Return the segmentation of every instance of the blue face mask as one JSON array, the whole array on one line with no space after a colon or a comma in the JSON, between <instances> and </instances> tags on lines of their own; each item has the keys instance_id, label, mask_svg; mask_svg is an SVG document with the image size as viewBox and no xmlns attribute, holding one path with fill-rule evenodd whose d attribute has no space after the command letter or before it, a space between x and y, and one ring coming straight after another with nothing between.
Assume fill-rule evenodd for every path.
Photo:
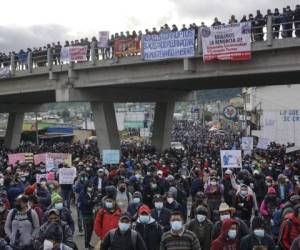
<instances>
[{"instance_id":1,"label":"blue face mask","mask_svg":"<svg viewBox=\"0 0 300 250\"><path fill-rule=\"evenodd\" d=\"M57 203L54 205L55 209L61 210L63 207L63 203Z\"/></svg>"},{"instance_id":2,"label":"blue face mask","mask_svg":"<svg viewBox=\"0 0 300 250\"><path fill-rule=\"evenodd\" d=\"M138 197L134 198L133 199L133 203L135 204L139 204L141 200L139 199L141 198L136 198Z\"/></svg>"},{"instance_id":3,"label":"blue face mask","mask_svg":"<svg viewBox=\"0 0 300 250\"><path fill-rule=\"evenodd\" d=\"M113 203L111 202L105 202L105 205L107 209L112 209L113 207Z\"/></svg>"},{"instance_id":4,"label":"blue face mask","mask_svg":"<svg viewBox=\"0 0 300 250\"><path fill-rule=\"evenodd\" d=\"M148 215L141 215L140 214L139 219L142 224L145 224L149 222L150 218L150 216Z\"/></svg>"},{"instance_id":5,"label":"blue face mask","mask_svg":"<svg viewBox=\"0 0 300 250\"><path fill-rule=\"evenodd\" d=\"M183 226L182 221L173 221L172 220L171 225L172 230L176 231L181 230Z\"/></svg>"},{"instance_id":6,"label":"blue face mask","mask_svg":"<svg viewBox=\"0 0 300 250\"><path fill-rule=\"evenodd\" d=\"M231 239L235 239L237 235L237 231L234 229L230 229L228 232L228 237Z\"/></svg>"},{"instance_id":7,"label":"blue face mask","mask_svg":"<svg viewBox=\"0 0 300 250\"><path fill-rule=\"evenodd\" d=\"M119 227L120 231L125 232L129 229L130 225L131 224L119 222Z\"/></svg>"},{"instance_id":8,"label":"blue face mask","mask_svg":"<svg viewBox=\"0 0 300 250\"><path fill-rule=\"evenodd\" d=\"M265 234L265 231L262 229L255 229L254 231L254 235L260 238L263 238Z\"/></svg>"}]
</instances>

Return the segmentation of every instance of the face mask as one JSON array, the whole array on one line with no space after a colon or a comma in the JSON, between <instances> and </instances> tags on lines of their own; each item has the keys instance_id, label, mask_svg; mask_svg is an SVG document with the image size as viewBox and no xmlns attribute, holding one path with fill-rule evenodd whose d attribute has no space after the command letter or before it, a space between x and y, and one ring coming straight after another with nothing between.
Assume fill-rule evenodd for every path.
<instances>
[{"instance_id":1,"label":"face mask","mask_svg":"<svg viewBox=\"0 0 300 250\"><path fill-rule=\"evenodd\" d=\"M141 176L140 174L136 174L135 176L138 180Z\"/></svg>"},{"instance_id":2,"label":"face mask","mask_svg":"<svg viewBox=\"0 0 300 250\"><path fill-rule=\"evenodd\" d=\"M88 193L89 192L92 192L93 190L93 188L87 188Z\"/></svg>"},{"instance_id":3,"label":"face mask","mask_svg":"<svg viewBox=\"0 0 300 250\"><path fill-rule=\"evenodd\" d=\"M258 237L263 238L265 233L266 232L262 229L255 229L254 231L254 235Z\"/></svg>"},{"instance_id":4,"label":"face mask","mask_svg":"<svg viewBox=\"0 0 300 250\"><path fill-rule=\"evenodd\" d=\"M157 188L157 184L150 184L152 189L156 189Z\"/></svg>"},{"instance_id":5,"label":"face mask","mask_svg":"<svg viewBox=\"0 0 300 250\"><path fill-rule=\"evenodd\" d=\"M244 182L244 180L238 180L239 185L240 184L243 184Z\"/></svg>"},{"instance_id":6,"label":"face mask","mask_svg":"<svg viewBox=\"0 0 300 250\"><path fill-rule=\"evenodd\" d=\"M161 202L155 202L155 204L154 204L156 209L161 210L163 207L163 203Z\"/></svg>"},{"instance_id":7,"label":"face mask","mask_svg":"<svg viewBox=\"0 0 300 250\"><path fill-rule=\"evenodd\" d=\"M26 180L26 178L25 177L21 177L21 181L24 183Z\"/></svg>"},{"instance_id":8,"label":"face mask","mask_svg":"<svg viewBox=\"0 0 300 250\"><path fill-rule=\"evenodd\" d=\"M42 168L40 170L41 173L45 173L46 171L46 169Z\"/></svg>"},{"instance_id":9,"label":"face mask","mask_svg":"<svg viewBox=\"0 0 300 250\"><path fill-rule=\"evenodd\" d=\"M55 209L61 210L63 207L63 203L57 203L54 205Z\"/></svg>"},{"instance_id":10,"label":"face mask","mask_svg":"<svg viewBox=\"0 0 300 250\"><path fill-rule=\"evenodd\" d=\"M174 198L167 198L167 202L170 204L174 202Z\"/></svg>"},{"instance_id":11,"label":"face mask","mask_svg":"<svg viewBox=\"0 0 300 250\"><path fill-rule=\"evenodd\" d=\"M211 185L216 186L217 184L217 182L216 181L212 181L211 184Z\"/></svg>"},{"instance_id":12,"label":"face mask","mask_svg":"<svg viewBox=\"0 0 300 250\"><path fill-rule=\"evenodd\" d=\"M241 196L245 197L246 195L247 197L248 192L246 191L240 191Z\"/></svg>"},{"instance_id":13,"label":"face mask","mask_svg":"<svg viewBox=\"0 0 300 250\"><path fill-rule=\"evenodd\" d=\"M43 250L52 250L54 246L53 242L52 242L48 240L44 240L43 246Z\"/></svg>"},{"instance_id":14,"label":"face mask","mask_svg":"<svg viewBox=\"0 0 300 250\"><path fill-rule=\"evenodd\" d=\"M148 177L149 176L151 175L151 172L148 172L146 173Z\"/></svg>"},{"instance_id":15,"label":"face mask","mask_svg":"<svg viewBox=\"0 0 300 250\"><path fill-rule=\"evenodd\" d=\"M129 229L130 225L131 224L119 222L119 227L120 231L125 232Z\"/></svg>"},{"instance_id":16,"label":"face mask","mask_svg":"<svg viewBox=\"0 0 300 250\"><path fill-rule=\"evenodd\" d=\"M133 203L135 204L139 204L140 202L140 198L133 198Z\"/></svg>"},{"instance_id":17,"label":"face mask","mask_svg":"<svg viewBox=\"0 0 300 250\"><path fill-rule=\"evenodd\" d=\"M40 184L43 186L47 185L46 184L45 180L44 182L43 180Z\"/></svg>"},{"instance_id":18,"label":"face mask","mask_svg":"<svg viewBox=\"0 0 300 250\"><path fill-rule=\"evenodd\" d=\"M113 207L113 203L111 202L105 202L105 205L107 209L112 209Z\"/></svg>"},{"instance_id":19,"label":"face mask","mask_svg":"<svg viewBox=\"0 0 300 250\"><path fill-rule=\"evenodd\" d=\"M221 222L222 221L224 221L226 219L230 219L230 215L228 214L223 214L225 215L220 215Z\"/></svg>"},{"instance_id":20,"label":"face mask","mask_svg":"<svg viewBox=\"0 0 300 250\"><path fill-rule=\"evenodd\" d=\"M231 239L235 239L237 234L237 231L234 229L230 229L228 232L228 237Z\"/></svg>"},{"instance_id":21,"label":"face mask","mask_svg":"<svg viewBox=\"0 0 300 250\"><path fill-rule=\"evenodd\" d=\"M172 220L171 225L172 230L177 231L182 229L183 225L182 226L182 221L173 221Z\"/></svg>"},{"instance_id":22,"label":"face mask","mask_svg":"<svg viewBox=\"0 0 300 250\"><path fill-rule=\"evenodd\" d=\"M142 224L145 224L149 222L150 218L150 216L148 215L141 215L140 214L139 219Z\"/></svg>"},{"instance_id":23,"label":"face mask","mask_svg":"<svg viewBox=\"0 0 300 250\"><path fill-rule=\"evenodd\" d=\"M198 213L197 218L198 222L201 223L204 221L205 221L206 217L205 215L199 214Z\"/></svg>"},{"instance_id":24,"label":"face mask","mask_svg":"<svg viewBox=\"0 0 300 250\"><path fill-rule=\"evenodd\" d=\"M0 180L0 186L3 186L4 184L4 179L2 177Z\"/></svg>"}]
</instances>

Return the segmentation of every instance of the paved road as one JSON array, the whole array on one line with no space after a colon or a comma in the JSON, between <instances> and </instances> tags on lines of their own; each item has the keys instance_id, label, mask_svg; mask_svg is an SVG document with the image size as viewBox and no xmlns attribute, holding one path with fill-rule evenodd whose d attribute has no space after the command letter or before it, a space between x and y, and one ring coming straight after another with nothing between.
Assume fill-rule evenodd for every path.
<instances>
[{"instance_id":1,"label":"paved road","mask_svg":"<svg viewBox=\"0 0 300 250\"><path fill-rule=\"evenodd\" d=\"M79 236L78 228L77 223L77 215L76 208L73 204L71 208L72 213L72 217L73 217L75 223L75 227L74 240L77 245L79 250L83 250L85 249L84 242L84 236ZM94 246L95 246L95 250L99 250L100 248L100 244L99 239L93 231L92 241L91 239L91 245Z\"/></svg>"}]
</instances>

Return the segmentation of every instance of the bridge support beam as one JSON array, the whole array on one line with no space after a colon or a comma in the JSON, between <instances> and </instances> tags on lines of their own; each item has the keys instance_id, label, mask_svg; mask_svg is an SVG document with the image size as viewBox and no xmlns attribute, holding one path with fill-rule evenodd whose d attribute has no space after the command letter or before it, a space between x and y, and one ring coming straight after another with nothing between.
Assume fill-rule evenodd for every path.
<instances>
[{"instance_id":1,"label":"bridge support beam","mask_svg":"<svg viewBox=\"0 0 300 250\"><path fill-rule=\"evenodd\" d=\"M158 102L156 103L154 120L153 130L152 141L152 145L154 146L157 151L161 152L169 148L170 147L171 139L171 134L173 117L175 105L174 101L170 102Z\"/></svg>"},{"instance_id":2,"label":"bridge support beam","mask_svg":"<svg viewBox=\"0 0 300 250\"><path fill-rule=\"evenodd\" d=\"M113 102L91 102L91 108L93 113L94 119L95 128L99 150L101 155L103 149L120 149L120 141L115 112L114 106Z\"/></svg>"},{"instance_id":3,"label":"bridge support beam","mask_svg":"<svg viewBox=\"0 0 300 250\"><path fill-rule=\"evenodd\" d=\"M14 149L18 147L20 142L22 132L22 128L24 119L24 113L20 113L12 112L13 113L9 113L9 115L4 143L5 147L12 149Z\"/></svg>"}]
</instances>

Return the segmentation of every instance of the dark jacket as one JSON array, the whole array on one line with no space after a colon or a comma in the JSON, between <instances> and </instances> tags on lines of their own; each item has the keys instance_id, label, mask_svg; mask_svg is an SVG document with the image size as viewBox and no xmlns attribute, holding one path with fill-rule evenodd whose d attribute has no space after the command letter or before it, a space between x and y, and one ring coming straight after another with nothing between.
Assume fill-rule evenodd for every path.
<instances>
[{"instance_id":1,"label":"dark jacket","mask_svg":"<svg viewBox=\"0 0 300 250\"><path fill-rule=\"evenodd\" d=\"M133 245L132 238L131 236L132 230L128 230L125 234L121 234L120 230L116 228L115 232L114 237L112 240L110 237L110 232L107 233L104 239L101 243L100 250L109 250L107 249L114 250L147 250L147 248L140 234L138 232L137 235L135 248Z\"/></svg>"},{"instance_id":2,"label":"dark jacket","mask_svg":"<svg viewBox=\"0 0 300 250\"><path fill-rule=\"evenodd\" d=\"M34 249L39 250L43 250L43 244L45 239L45 235L44 234L50 222L46 222L34 233L33 238ZM74 246L72 232L71 228L64 222L61 222L59 223L62 229L63 234L62 239L63 237L62 243L72 248L74 248Z\"/></svg>"},{"instance_id":3,"label":"dark jacket","mask_svg":"<svg viewBox=\"0 0 300 250\"><path fill-rule=\"evenodd\" d=\"M252 250L254 246L262 246L266 247L267 250L275 250L275 245L270 235L266 234L264 235L266 236L260 239L256 237L255 236L253 233L251 233L241 239L240 249L245 250Z\"/></svg>"},{"instance_id":4,"label":"dark jacket","mask_svg":"<svg viewBox=\"0 0 300 250\"><path fill-rule=\"evenodd\" d=\"M74 221L71 214L71 211L65 207L64 207L60 210L60 217L61 221L65 222L71 229L72 231L73 234L75 230ZM47 222L48 220L47 216L44 217L44 222ZM48 211L49 211L53 208L55 207L50 207ZM44 213L47 214L47 213L48 212Z\"/></svg>"},{"instance_id":5,"label":"dark jacket","mask_svg":"<svg viewBox=\"0 0 300 250\"><path fill-rule=\"evenodd\" d=\"M161 238L163 233L162 228L153 218L151 218L148 224L144 224L140 223L139 219L132 225L132 229L137 231L142 237L148 250L159 250Z\"/></svg>"},{"instance_id":6,"label":"dark jacket","mask_svg":"<svg viewBox=\"0 0 300 250\"><path fill-rule=\"evenodd\" d=\"M194 196L195 196L196 193L200 191L203 191L204 189L204 184L202 180L198 177L199 178L194 179L191 186L191 195Z\"/></svg>"},{"instance_id":7,"label":"dark jacket","mask_svg":"<svg viewBox=\"0 0 300 250\"><path fill-rule=\"evenodd\" d=\"M85 187L84 189L80 194L78 200L78 207L82 213L83 216L92 216L93 214L93 209L96 203L96 201L93 193L89 194L87 192Z\"/></svg>"},{"instance_id":8,"label":"dark jacket","mask_svg":"<svg viewBox=\"0 0 300 250\"><path fill-rule=\"evenodd\" d=\"M198 219L193 219L186 225L186 229L190 230L191 231L196 235L199 240L200 244L202 250L210 250L210 248L212 240L212 230L213 224L210 220L206 219L203 223L200 223L196 220Z\"/></svg>"},{"instance_id":9,"label":"dark jacket","mask_svg":"<svg viewBox=\"0 0 300 250\"><path fill-rule=\"evenodd\" d=\"M155 219L162 227L164 232L166 232L170 230L170 223L171 211L168 209L163 207L161 211L160 212L156 209L152 209L151 213L151 217Z\"/></svg>"},{"instance_id":10,"label":"dark jacket","mask_svg":"<svg viewBox=\"0 0 300 250\"><path fill-rule=\"evenodd\" d=\"M18 196L24 192L24 186L22 182L19 182L18 184L11 186L7 188L7 197L9 201L12 208L14 208L15 200L17 197Z\"/></svg>"}]
</instances>

